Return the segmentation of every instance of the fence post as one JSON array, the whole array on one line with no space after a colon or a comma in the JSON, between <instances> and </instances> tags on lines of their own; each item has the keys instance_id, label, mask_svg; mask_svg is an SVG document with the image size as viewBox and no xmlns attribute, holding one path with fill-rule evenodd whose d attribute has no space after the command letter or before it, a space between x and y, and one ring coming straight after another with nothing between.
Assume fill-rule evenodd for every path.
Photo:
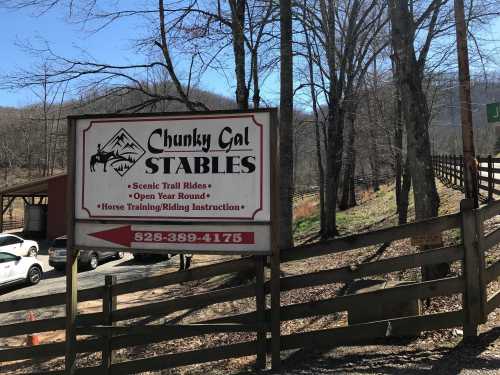
<instances>
[{"instance_id":1,"label":"fence post","mask_svg":"<svg viewBox=\"0 0 500 375\"><path fill-rule=\"evenodd\" d=\"M457 185L457 178L458 174L457 167L457 159L456 155L453 155L453 184L456 185Z\"/></svg>"},{"instance_id":2,"label":"fence post","mask_svg":"<svg viewBox=\"0 0 500 375\"><path fill-rule=\"evenodd\" d=\"M445 182L446 180L446 155L443 154L442 159L443 178L443 180L441 181Z\"/></svg>"},{"instance_id":3,"label":"fence post","mask_svg":"<svg viewBox=\"0 0 500 375\"><path fill-rule=\"evenodd\" d=\"M494 201L493 200L493 182L494 176L493 171L492 156L488 155L488 202ZM478 171L478 174L481 175L481 171Z\"/></svg>"},{"instance_id":4,"label":"fence post","mask_svg":"<svg viewBox=\"0 0 500 375\"><path fill-rule=\"evenodd\" d=\"M484 262L482 220L477 210L474 209L474 203L472 199L463 199L460 205L462 221L462 241L464 249L464 260L462 264L462 271L464 282L464 291L462 299L462 303L464 314L464 338L477 337L477 326L485 319L485 304L486 302L484 272Z\"/></svg>"},{"instance_id":5,"label":"fence post","mask_svg":"<svg viewBox=\"0 0 500 375\"><path fill-rule=\"evenodd\" d=\"M116 311L117 301L116 296L113 296L112 290L114 285L116 284L116 275L105 275L105 281L103 297L103 325L108 326L113 325L112 314L115 309ZM103 372L106 374L110 374L111 366L113 362L113 351L111 345L112 332L108 331L103 337L102 364Z\"/></svg>"},{"instance_id":6,"label":"fence post","mask_svg":"<svg viewBox=\"0 0 500 375\"><path fill-rule=\"evenodd\" d=\"M464 162L463 155L461 155L460 158L460 187L464 187Z\"/></svg>"},{"instance_id":7,"label":"fence post","mask_svg":"<svg viewBox=\"0 0 500 375\"><path fill-rule=\"evenodd\" d=\"M449 183L452 184L453 182L453 172L452 167L453 169L452 160L452 155L448 155L448 167L449 179Z\"/></svg>"},{"instance_id":8,"label":"fence post","mask_svg":"<svg viewBox=\"0 0 500 375\"><path fill-rule=\"evenodd\" d=\"M257 333L257 350L256 369L262 369L266 368L266 352L267 354L266 345L267 333L265 312L266 308L265 288L264 257L262 256L255 256L256 286L255 284L256 292L256 303L257 323L259 326Z\"/></svg>"},{"instance_id":9,"label":"fence post","mask_svg":"<svg viewBox=\"0 0 500 375\"><path fill-rule=\"evenodd\" d=\"M439 173L441 181L442 181L443 177L443 158L441 153L439 156Z\"/></svg>"},{"instance_id":10,"label":"fence post","mask_svg":"<svg viewBox=\"0 0 500 375\"><path fill-rule=\"evenodd\" d=\"M446 168L445 170L446 163L445 165L446 159L445 161L444 155L441 155L441 180L443 183L446 177Z\"/></svg>"},{"instance_id":11,"label":"fence post","mask_svg":"<svg viewBox=\"0 0 500 375\"><path fill-rule=\"evenodd\" d=\"M450 160L450 156L448 155L445 156L446 160L446 181L448 181L448 183L451 183L451 175Z\"/></svg>"},{"instance_id":12,"label":"fence post","mask_svg":"<svg viewBox=\"0 0 500 375\"><path fill-rule=\"evenodd\" d=\"M453 155L449 155L448 157L449 165L449 180L450 184L453 184Z\"/></svg>"}]
</instances>

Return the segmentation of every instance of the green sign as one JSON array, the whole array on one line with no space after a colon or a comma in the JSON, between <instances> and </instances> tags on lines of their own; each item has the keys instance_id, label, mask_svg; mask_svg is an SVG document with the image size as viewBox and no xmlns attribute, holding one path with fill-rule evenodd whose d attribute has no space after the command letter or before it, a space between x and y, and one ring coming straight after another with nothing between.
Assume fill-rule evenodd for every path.
<instances>
[{"instance_id":1,"label":"green sign","mask_svg":"<svg viewBox=\"0 0 500 375\"><path fill-rule=\"evenodd\" d=\"M500 103L489 103L491 104L487 104L487 119L489 123L495 123L499 122L500 124Z\"/></svg>"}]
</instances>

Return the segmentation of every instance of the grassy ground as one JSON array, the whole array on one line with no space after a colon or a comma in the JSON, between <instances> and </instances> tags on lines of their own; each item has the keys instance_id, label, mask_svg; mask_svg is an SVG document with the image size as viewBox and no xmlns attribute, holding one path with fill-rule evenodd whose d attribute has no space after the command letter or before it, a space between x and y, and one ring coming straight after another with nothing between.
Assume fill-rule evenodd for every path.
<instances>
[{"instance_id":1,"label":"grassy ground","mask_svg":"<svg viewBox=\"0 0 500 375\"><path fill-rule=\"evenodd\" d=\"M338 229L341 235L348 235L372 229L397 225L398 221L398 217L396 211L395 190L393 185L382 185L379 191L375 192L363 190L357 191L357 201L358 205L347 210L337 212L337 219ZM295 215L294 234L298 244L313 237L318 233L320 227L319 202L316 196L296 201L294 209ZM459 203L462 198L462 193L451 189L438 182L437 188L441 198L440 215L444 215L459 211ZM414 204L412 191L410 193L409 210L408 215L409 221L412 221L414 216Z\"/></svg>"}]
</instances>

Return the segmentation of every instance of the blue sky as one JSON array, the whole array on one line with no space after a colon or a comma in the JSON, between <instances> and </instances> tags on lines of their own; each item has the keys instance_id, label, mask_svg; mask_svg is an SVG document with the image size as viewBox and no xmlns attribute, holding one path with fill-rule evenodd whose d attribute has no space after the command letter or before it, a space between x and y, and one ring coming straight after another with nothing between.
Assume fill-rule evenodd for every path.
<instances>
[{"instance_id":1,"label":"blue sky","mask_svg":"<svg viewBox=\"0 0 500 375\"><path fill-rule=\"evenodd\" d=\"M77 52L76 45L89 50L97 58L108 58L116 56L123 60L125 43L120 38L121 33L109 33L104 39L104 35L96 35L92 36L81 32L80 27L76 25L70 25L65 22L63 16L59 15L54 12L37 17L31 12L26 10L18 11L12 11L0 10L0 35L2 35L2 47L0 51L0 74L5 74L21 69L28 69L39 61L37 56L32 56L19 46L29 42L35 46L41 46L47 41L55 51L61 54L71 54ZM4 91L0 90L0 106L20 106L30 103L34 100L33 95L27 90Z\"/></svg>"},{"instance_id":2,"label":"blue sky","mask_svg":"<svg viewBox=\"0 0 500 375\"><path fill-rule=\"evenodd\" d=\"M88 52L97 60L117 64L143 61L141 56L136 57L131 51L134 36L139 35L144 31L139 24L134 24L138 19L118 22L101 32L94 34L83 32L81 26L76 24L68 24L65 19L65 13L58 9L53 10L41 16L37 16L31 10L13 11L1 10L0 11L0 33L2 40L2 47L0 51L0 75L21 69L28 69L36 63L39 58L26 53L17 44L29 42L35 45L41 45L45 41L49 42L53 50L62 56L77 56L81 53L80 49ZM0 90L0 106L21 106L35 102L35 98L29 90L20 90L10 91ZM223 75L211 72L203 80L201 88L213 91L226 96L233 96L234 87L228 88L228 84ZM500 18L491 27L490 31L483 37L494 40L490 43L490 48L500 50ZM269 83L263 87L264 95L269 97L276 98L276 84ZM498 61L492 68L499 71Z\"/></svg>"},{"instance_id":3,"label":"blue sky","mask_svg":"<svg viewBox=\"0 0 500 375\"><path fill-rule=\"evenodd\" d=\"M28 43L38 47L43 46L48 43L53 51L61 56L76 57L82 55L82 51L91 55L96 61L114 64L121 64L140 63L144 62L144 56L133 54L134 38L145 34L143 21L136 18L117 22L97 33L91 33L84 31L81 25L67 22L64 12L57 9L40 16L29 10L12 11L0 9L0 33L2 40L2 47L0 51L0 75L4 75L17 70L27 70L40 60L39 56L34 56L19 46ZM36 102L36 98L30 90L17 90L9 91L0 89L0 106L11 106L18 107ZM202 88L207 90L214 91L222 95L232 95L234 89L227 90L227 81L222 76L218 77L212 72L205 77Z\"/></svg>"}]
</instances>

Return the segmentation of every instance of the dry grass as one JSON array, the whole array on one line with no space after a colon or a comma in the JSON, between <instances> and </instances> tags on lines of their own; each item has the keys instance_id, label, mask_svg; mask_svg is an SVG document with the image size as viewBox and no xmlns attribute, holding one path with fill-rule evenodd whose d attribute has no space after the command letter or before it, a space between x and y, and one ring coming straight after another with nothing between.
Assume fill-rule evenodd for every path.
<instances>
[{"instance_id":1,"label":"dry grass","mask_svg":"<svg viewBox=\"0 0 500 375\"><path fill-rule=\"evenodd\" d=\"M294 205L293 216L293 220L295 221L303 219L317 215L319 208L319 202L318 197L313 196L299 201Z\"/></svg>"}]
</instances>

